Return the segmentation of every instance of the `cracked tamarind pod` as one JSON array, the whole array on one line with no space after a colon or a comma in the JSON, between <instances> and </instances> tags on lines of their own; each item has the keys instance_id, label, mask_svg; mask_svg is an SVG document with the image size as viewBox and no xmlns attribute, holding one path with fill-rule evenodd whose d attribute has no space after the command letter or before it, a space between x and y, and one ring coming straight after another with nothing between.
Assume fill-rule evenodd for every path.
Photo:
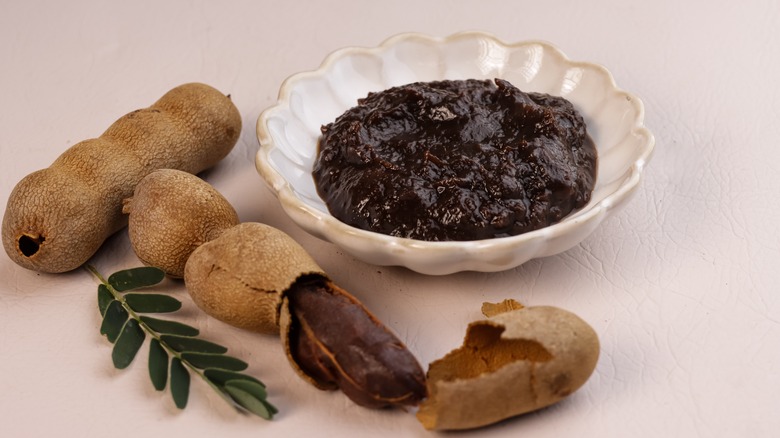
<instances>
[{"instance_id":1,"label":"cracked tamarind pod","mask_svg":"<svg viewBox=\"0 0 780 438\"><path fill-rule=\"evenodd\" d=\"M483 312L488 319L470 323L462 346L430 364L427 376L429 398L420 405L417 417L426 429L451 430L476 428L549 406L565 398L583 385L595 369L600 349L597 334L587 323L573 313L551 306L524 307L516 301L507 300L498 304L484 303Z\"/></svg>"},{"instance_id":2,"label":"cracked tamarind pod","mask_svg":"<svg viewBox=\"0 0 780 438\"><path fill-rule=\"evenodd\" d=\"M216 238L198 247L187 260L184 273L185 284L196 305L210 315L231 325L264 333L279 333L292 368L304 379L320 389L339 389L358 405L373 408L392 406L415 406L426 396L425 375L420 365L401 341L354 297L331 282L321 269L301 246L282 231L260 223L243 223L224 231Z\"/></svg>"}]
</instances>

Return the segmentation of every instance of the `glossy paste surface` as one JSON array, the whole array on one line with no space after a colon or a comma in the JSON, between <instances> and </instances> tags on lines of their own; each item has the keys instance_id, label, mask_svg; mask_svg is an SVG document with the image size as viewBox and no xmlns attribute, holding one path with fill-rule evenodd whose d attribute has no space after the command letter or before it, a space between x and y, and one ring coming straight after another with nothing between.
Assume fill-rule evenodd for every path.
<instances>
[{"instance_id":1,"label":"glossy paste surface","mask_svg":"<svg viewBox=\"0 0 780 438\"><path fill-rule=\"evenodd\" d=\"M330 124L323 126L319 155L313 173L319 192L334 216L349 225L393 236L432 241L475 240L516 235L555 223L571 212L587 204L595 183L597 155L582 117L566 99L541 93L524 93L504 79L482 80L469 79L413 83L370 94Z\"/></svg>"}]
</instances>

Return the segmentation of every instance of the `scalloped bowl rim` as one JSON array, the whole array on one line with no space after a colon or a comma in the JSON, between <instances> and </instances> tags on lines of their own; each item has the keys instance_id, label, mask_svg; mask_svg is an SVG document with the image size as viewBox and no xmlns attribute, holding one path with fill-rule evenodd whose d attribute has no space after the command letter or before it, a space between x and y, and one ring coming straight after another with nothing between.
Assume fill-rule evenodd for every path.
<instances>
[{"instance_id":1,"label":"scalloped bowl rim","mask_svg":"<svg viewBox=\"0 0 780 438\"><path fill-rule=\"evenodd\" d=\"M479 256L486 251L503 251L565 235L584 223L596 220L598 216L605 217L615 206L622 205L634 194L642 179L643 169L652 156L655 144L654 136L644 125L644 105L638 97L618 87L612 75L605 67L591 62L573 61L554 45L540 40L526 40L508 44L489 33L472 31L438 37L414 32L398 34L387 39L375 47L352 46L340 48L328 54L317 69L296 73L285 79L280 88L277 102L263 111L258 118L256 127L260 147L256 155L255 163L258 171L279 200L284 210L292 220L309 233L339 246L360 259L366 260L365 256L355 255L355 245L377 245L386 253L390 253L391 262L371 260L369 264L403 266L423 274L442 275L466 270L486 272L493 272L514 268L531 259L557 254L570 248L545 253L541 251L522 261L508 264L482 263L467 256ZM642 135L646 140L642 151L626 172L628 176L616 190L597 202L589 204L555 224L519 235L489 239L469 241L439 241L435 242L390 236L352 227L309 205L297 196L287 180L269 163L268 155L275 146L271 135L266 126L267 119L282 108L289 107L289 96L297 82L315 76L324 76L336 61L351 54L375 54L383 52L397 43L409 39L418 39L437 44L445 44L463 38L485 38L506 48L517 48L529 45L537 45L560 56L568 65L598 70L608 78L609 86L617 93L624 94L636 109L637 116L632 122L630 133ZM461 263L451 261L448 266L436 266L436 262L426 263L434 266L418 266L405 260L405 256L423 260L449 253L456 249L462 252Z\"/></svg>"}]
</instances>

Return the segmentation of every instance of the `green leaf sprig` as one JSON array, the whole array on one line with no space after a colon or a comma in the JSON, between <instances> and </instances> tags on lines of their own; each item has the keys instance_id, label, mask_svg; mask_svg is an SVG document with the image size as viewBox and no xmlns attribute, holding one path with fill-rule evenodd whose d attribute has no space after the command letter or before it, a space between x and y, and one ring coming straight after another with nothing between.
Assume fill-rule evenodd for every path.
<instances>
[{"instance_id":1,"label":"green leaf sprig","mask_svg":"<svg viewBox=\"0 0 780 438\"><path fill-rule=\"evenodd\" d=\"M152 267L142 267L119 271L109 276L108 281L92 266L86 267L101 283L98 287L98 307L103 318L100 331L113 345L112 358L115 368L123 369L130 365L145 341L146 335L150 336L148 365L151 382L156 390L163 391L169 382L173 401L180 410L185 408L189 397L190 381L190 372L200 377L240 412L250 413L269 420L279 411L267 399L266 386L258 379L240 372L248 367L247 363L237 358L226 355L227 348L215 343L198 338L199 329L175 321L160 319L140 314L151 313L155 314L175 312L181 308L182 302L167 295L147 292L139 293L133 291L160 283L166 277L162 270Z\"/></svg>"}]
</instances>

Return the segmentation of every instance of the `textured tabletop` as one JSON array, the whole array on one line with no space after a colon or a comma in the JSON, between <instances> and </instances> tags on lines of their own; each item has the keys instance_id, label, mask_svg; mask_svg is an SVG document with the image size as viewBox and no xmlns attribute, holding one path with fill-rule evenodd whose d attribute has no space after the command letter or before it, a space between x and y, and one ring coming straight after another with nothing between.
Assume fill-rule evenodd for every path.
<instances>
[{"instance_id":1,"label":"textured tabletop","mask_svg":"<svg viewBox=\"0 0 780 438\"><path fill-rule=\"evenodd\" d=\"M241 220L263 222L284 230L307 249L337 283L357 296L407 344L424 366L460 345L468 323L480 318L480 304L513 298L527 305L554 305L570 310L589 322L599 335L602 351L594 374L580 390L553 407L458 436L701 437L773 436L780 427L780 231L780 147L780 109L780 6L774 1L729 2L519 1L166 1L107 2L76 0L68 2L4 2L0 9L0 210L4 212L10 191L24 175L47 166L73 143L100 135L119 115L147 106L176 84L203 81L231 95L242 116L243 128L237 146L218 166L202 175L234 205ZM411 31L443 36L466 30L487 31L506 41L543 40L554 44L573 59L600 63L611 71L618 85L644 100L647 126L655 134L656 148L637 196L574 249L503 272L424 276L402 268L367 265L294 226L256 171L253 161L258 145L254 126L261 111L274 103L282 81L291 74L316 68L329 52L345 46L375 46L394 34ZM113 369L110 343L100 335L95 280L85 269L57 275L36 273L17 266L4 253L0 255L0 422L5 437L74 436L431 436L409 412L358 408L341 393L318 391L299 378L288 365L278 338L241 331L204 315L192 304L182 284L171 281L166 289L184 302L183 318L249 364L248 372L264 381L279 413L272 422L238 414L200 380L193 380L189 406L180 412L167 392L156 392L148 381L145 349L127 370ZM90 261L105 274L140 264L130 247L126 231L120 231Z\"/></svg>"}]
</instances>

